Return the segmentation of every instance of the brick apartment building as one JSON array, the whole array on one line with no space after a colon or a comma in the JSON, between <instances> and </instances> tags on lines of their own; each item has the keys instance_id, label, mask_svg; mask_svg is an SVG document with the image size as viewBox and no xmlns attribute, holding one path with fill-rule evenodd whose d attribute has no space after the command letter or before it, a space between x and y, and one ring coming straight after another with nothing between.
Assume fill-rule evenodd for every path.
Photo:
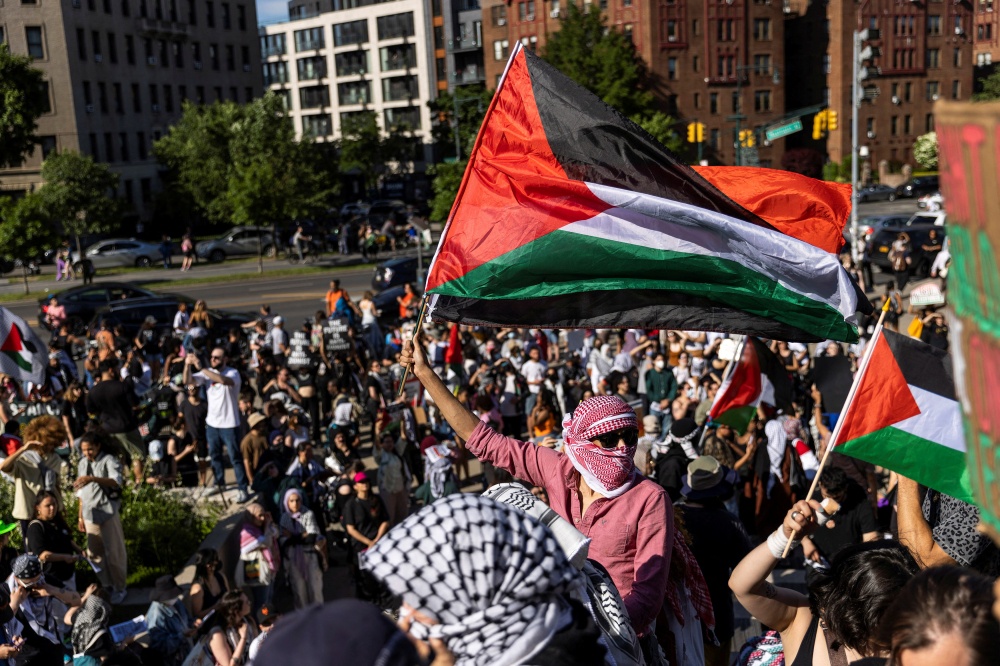
<instances>
[{"instance_id":1,"label":"brick apartment building","mask_svg":"<svg viewBox=\"0 0 1000 666\"><path fill-rule=\"evenodd\" d=\"M977 67L986 67L992 65L994 61L1000 62L1000 6L994 12L994 0L972 0L974 18L973 31L974 44L973 49L974 62Z\"/></svg>"},{"instance_id":2,"label":"brick apartment building","mask_svg":"<svg viewBox=\"0 0 1000 666\"><path fill-rule=\"evenodd\" d=\"M153 194L160 189L159 170L150 147L180 116L183 100L207 104L217 100L249 101L261 93L261 73L257 34L257 15L254 0L6 0L0 7L0 41L7 41L13 53L30 55L45 77L50 109L37 121L41 144L22 166L0 171L0 190L27 191L41 185L40 168L43 158L55 150L76 150L108 164L121 175L120 195L131 203L138 217L149 217Z\"/></svg>"}]
</instances>

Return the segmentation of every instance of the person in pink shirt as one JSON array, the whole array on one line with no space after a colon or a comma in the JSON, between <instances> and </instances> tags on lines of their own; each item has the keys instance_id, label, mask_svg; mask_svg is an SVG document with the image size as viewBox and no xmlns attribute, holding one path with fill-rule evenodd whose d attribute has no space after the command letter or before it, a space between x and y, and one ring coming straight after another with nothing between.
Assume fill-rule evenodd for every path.
<instances>
[{"instance_id":1,"label":"person in pink shirt","mask_svg":"<svg viewBox=\"0 0 1000 666\"><path fill-rule=\"evenodd\" d=\"M458 436L467 440L467 447L474 455L546 491L551 508L591 539L590 557L605 567L620 592L636 633L650 641L655 639L649 629L664 602L673 544L674 525L672 505L664 489L635 470L633 459L638 437L638 424L634 411L617 396L598 396L584 401L563 422L564 453L498 434L460 403L432 370L420 345L406 341L399 363L411 368Z\"/></svg>"},{"instance_id":2,"label":"person in pink shirt","mask_svg":"<svg viewBox=\"0 0 1000 666\"><path fill-rule=\"evenodd\" d=\"M67 314L64 306L60 304L54 295L50 300L48 305L45 310L47 322L53 331L58 331L59 327L67 319Z\"/></svg>"}]
</instances>

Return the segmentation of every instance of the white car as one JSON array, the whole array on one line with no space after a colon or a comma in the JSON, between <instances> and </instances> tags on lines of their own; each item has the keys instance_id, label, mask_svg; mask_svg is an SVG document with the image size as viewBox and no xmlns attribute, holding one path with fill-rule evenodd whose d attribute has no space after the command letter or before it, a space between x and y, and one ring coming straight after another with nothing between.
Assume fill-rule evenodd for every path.
<instances>
[{"instance_id":1,"label":"white car","mask_svg":"<svg viewBox=\"0 0 1000 666\"><path fill-rule=\"evenodd\" d=\"M157 262L162 262L162 255L160 249L160 244L154 244L132 238L124 239L118 239L102 240L84 249L84 258L96 268L125 267L148 267ZM74 267L81 263L78 251L72 251L71 256Z\"/></svg>"},{"instance_id":2,"label":"white car","mask_svg":"<svg viewBox=\"0 0 1000 666\"><path fill-rule=\"evenodd\" d=\"M946 213L940 209L935 211L921 212L916 213L907 221L906 226L910 226L924 224L930 224L938 226L943 226L946 222Z\"/></svg>"},{"instance_id":3,"label":"white car","mask_svg":"<svg viewBox=\"0 0 1000 666\"><path fill-rule=\"evenodd\" d=\"M929 211L937 211L942 210L944 199L941 193L933 193L935 194L924 195L917 200L918 208L925 209Z\"/></svg>"}]
</instances>

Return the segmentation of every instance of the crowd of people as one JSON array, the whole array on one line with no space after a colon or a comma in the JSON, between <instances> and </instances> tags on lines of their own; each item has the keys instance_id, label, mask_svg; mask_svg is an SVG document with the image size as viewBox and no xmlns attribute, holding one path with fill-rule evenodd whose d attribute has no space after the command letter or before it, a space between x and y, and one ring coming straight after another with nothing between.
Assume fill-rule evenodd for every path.
<instances>
[{"instance_id":1,"label":"crowd of people","mask_svg":"<svg viewBox=\"0 0 1000 666\"><path fill-rule=\"evenodd\" d=\"M733 652L746 664L882 663L922 664L937 651L965 654L970 665L999 646L1000 632L990 612L992 582L1000 572L1000 550L977 529L977 508L855 459L834 453L819 475L817 494L808 494L864 345L767 343L787 379L787 399L761 405L743 433L708 416L739 345L732 335L700 331L495 329L426 323L414 331L420 301L411 287L399 298L399 324L383 331L370 292L356 302L335 279L320 310L297 329L265 304L256 320L234 330L212 331L205 303L181 307L166 330L147 320L134 337L102 329L79 365L70 356L72 333L55 327L44 382L25 384L0 376L1 472L13 485L12 523L1 527L0 571L7 580L0 662L54 664L67 657L89 664L128 658L167 664L319 663L335 647L357 657L349 663L450 664L729 664ZM242 514L237 557L226 564L214 550L197 552L194 582L183 591L169 575L157 581L147 613L148 641L123 651L107 632L111 614L126 599L127 557L120 513L123 489L129 484L162 486L204 501L236 502ZM946 349L947 327L940 312L918 311L908 332ZM357 601L326 603L324 571L345 566ZM766 631L742 646L732 594ZM804 566L806 582L794 589L774 585L771 572ZM86 547L77 547L65 508L74 503ZM89 568L99 581L79 594L75 576ZM9 546L16 532L23 554ZM393 627L375 606L399 620Z\"/></svg>"}]
</instances>

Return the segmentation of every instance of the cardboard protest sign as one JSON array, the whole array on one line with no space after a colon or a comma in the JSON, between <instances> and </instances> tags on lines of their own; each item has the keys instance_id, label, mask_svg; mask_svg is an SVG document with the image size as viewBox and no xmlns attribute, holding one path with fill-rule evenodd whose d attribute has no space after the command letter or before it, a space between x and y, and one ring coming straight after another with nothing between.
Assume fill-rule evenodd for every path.
<instances>
[{"instance_id":1,"label":"cardboard protest sign","mask_svg":"<svg viewBox=\"0 0 1000 666\"><path fill-rule=\"evenodd\" d=\"M322 331L324 338L325 349L328 354L344 351L349 351L353 349L353 341L350 334L350 328L347 318L330 318L323 326Z\"/></svg>"}]
</instances>

